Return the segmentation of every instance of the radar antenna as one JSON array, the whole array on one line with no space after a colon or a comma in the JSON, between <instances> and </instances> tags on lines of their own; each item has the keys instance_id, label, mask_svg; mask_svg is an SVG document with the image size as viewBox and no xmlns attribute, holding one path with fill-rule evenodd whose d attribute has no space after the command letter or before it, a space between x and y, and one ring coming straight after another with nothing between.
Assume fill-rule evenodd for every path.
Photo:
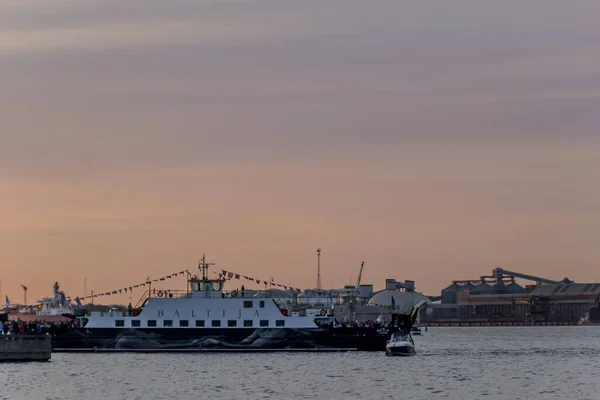
<instances>
[{"instance_id":1,"label":"radar antenna","mask_svg":"<svg viewBox=\"0 0 600 400\"><path fill-rule=\"evenodd\" d=\"M215 265L215 263L208 263L207 264L206 259L204 252L202 258L199 263L199 268L201 271L203 280L208 280L208 267L211 265Z\"/></svg>"}]
</instances>

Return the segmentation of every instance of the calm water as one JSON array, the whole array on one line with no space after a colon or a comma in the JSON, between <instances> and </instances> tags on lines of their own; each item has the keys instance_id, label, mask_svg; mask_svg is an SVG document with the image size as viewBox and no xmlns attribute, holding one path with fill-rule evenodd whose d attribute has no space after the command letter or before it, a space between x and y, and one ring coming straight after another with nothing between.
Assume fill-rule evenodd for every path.
<instances>
[{"instance_id":1,"label":"calm water","mask_svg":"<svg viewBox=\"0 0 600 400\"><path fill-rule=\"evenodd\" d=\"M0 364L1 398L13 400L28 399L180 399L201 398L234 399L339 399L346 398L385 399L434 399L438 398L461 399L600 399L600 327L507 328L432 328L422 336L415 338L418 356L409 358L387 357L383 353L354 353L194 354L54 354L51 363Z\"/></svg>"}]
</instances>

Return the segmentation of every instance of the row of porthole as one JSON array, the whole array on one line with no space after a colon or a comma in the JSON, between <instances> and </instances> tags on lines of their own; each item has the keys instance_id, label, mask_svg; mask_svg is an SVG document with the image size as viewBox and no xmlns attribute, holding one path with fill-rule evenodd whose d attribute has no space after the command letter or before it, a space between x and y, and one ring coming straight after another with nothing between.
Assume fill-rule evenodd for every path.
<instances>
[{"instance_id":1,"label":"row of porthole","mask_svg":"<svg viewBox=\"0 0 600 400\"><path fill-rule=\"evenodd\" d=\"M227 320L227 327L238 327L238 320ZM254 327L254 320L243 320L243 327ZM141 327L141 320L131 319L131 327ZM157 327L157 320L147 320L146 327ZM173 327L173 320L163 320L163 323L162 327ZM190 325L188 320L179 320L179 327L189 327ZM115 327L125 327L125 320L115 320ZM195 327L205 327L205 320L195 320ZM211 320L211 327L221 327L221 320ZM259 320L259 327L269 327L269 320ZM285 327L285 320L275 320L275 327Z\"/></svg>"}]
</instances>

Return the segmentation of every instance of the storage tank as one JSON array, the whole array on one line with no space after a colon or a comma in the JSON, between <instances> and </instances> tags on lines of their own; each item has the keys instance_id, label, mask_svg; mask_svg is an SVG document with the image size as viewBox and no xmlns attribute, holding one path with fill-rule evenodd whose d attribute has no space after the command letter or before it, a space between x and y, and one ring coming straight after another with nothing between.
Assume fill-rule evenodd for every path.
<instances>
[{"instance_id":1,"label":"storage tank","mask_svg":"<svg viewBox=\"0 0 600 400\"><path fill-rule=\"evenodd\" d=\"M476 294L490 294L494 293L494 288L484 282L481 282L472 289L471 293Z\"/></svg>"},{"instance_id":2,"label":"storage tank","mask_svg":"<svg viewBox=\"0 0 600 400\"><path fill-rule=\"evenodd\" d=\"M525 289L521 286L516 283L517 282L513 282L507 285L506 284L506 289L505 289L507 294L516 294L525 293Z\"/></svg>"},{"instance_id":3,"label":"storage tank","mask_svg":"<svg viewBox=\"0 0 600 400\"><path fill-rule=\"evenodd\" d=\"M500 278L493 286L493 292L496 294L505 294L506 292L506 286L502 280Z\"/></svg>"},{"instance_id":4,"label":"storage tank","mask_svg":"<svg viewBox=\"0 0 600 400\"><path fill-rule=\"evenodd\" d=\"M476 287L471 282L467 282L467 283L459 287L459 292L470 291L471 291Z\"/></svg>"},{"instance_id":5,"label":"storage tank","mask_svg":"<svg viewBox=\"0 0 600 400\"><path fill-rule=\"evenodd\" d=\"M441 300L442 304L457 304L457 296L459 289L460 291L460 286L454 282L451 285L441 291Z\"/></svg>"}]
</instances>

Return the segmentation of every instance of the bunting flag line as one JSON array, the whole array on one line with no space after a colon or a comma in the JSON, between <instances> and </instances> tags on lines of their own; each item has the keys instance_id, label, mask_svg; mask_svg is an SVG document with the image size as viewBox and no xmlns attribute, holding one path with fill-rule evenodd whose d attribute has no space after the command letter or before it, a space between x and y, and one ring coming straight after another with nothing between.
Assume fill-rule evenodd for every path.
<instances>
[{"instance_id":1,"label":"bunting flag line","mask_svg":"<svg viewBox=\"0 0 600 400\"><path fill-rule=\"evenodd\" d=\"M187 272L189 275L189 271L186 270L177 272L158 278L138 284L115 290L97 294L89 295L79 299L88 299L103 296L108 296L133 292L134 288L144 287L152 282L157 282L164 281L173 277L177 277L179 275L183 275ZM285 289L307 294L313 294L334 296L338 295L337 291L326 291L320 290L302 289L273 282L271 282L271 285ZM269 280L262 280L247 276L238 274L230 271L221 270L223 278L231 280L232 279L240 280L242 278L251 282L255 282L257 284L267 284Z\"/></svg>"},{"instance_id":2,"label":"bunting flag line","mask_svg":"<svg viewBox=\"0 0 600 400\"><path fill-rule=\"evenodd\" d=\"M224 278L229 280L234 279L238 280L242 278L249 281L254 282L258 284L266 284L269 282L266 280L262 280L247 276L238 274L230 271L225 270L221 270L221 276ZM270 282L273 286L280 287L286 290L290 290L300 292L316 294L332 294L332 291L325 291L305 290L298 288L290 286L279 284L274 282Z\"/></svg>"},{"instance_id":3,"label":"bunting flag line","mask_svg":"<svg viewBox=\"0 0 600 400\"><path fill-rule=\"evenodd\" d=\"M136 288L144 287L151 282L155 282L164 281L173 277L177 277L179 275L183 275L187 272L190 273L186 270L177 272L155 279L142 283L125 287L121 289L114 290L102 293L95 294L77 298L81 300L94 298L102 296L108 296L120 294L133 292L133 289Z\"/></svg>"}]
</instances>

